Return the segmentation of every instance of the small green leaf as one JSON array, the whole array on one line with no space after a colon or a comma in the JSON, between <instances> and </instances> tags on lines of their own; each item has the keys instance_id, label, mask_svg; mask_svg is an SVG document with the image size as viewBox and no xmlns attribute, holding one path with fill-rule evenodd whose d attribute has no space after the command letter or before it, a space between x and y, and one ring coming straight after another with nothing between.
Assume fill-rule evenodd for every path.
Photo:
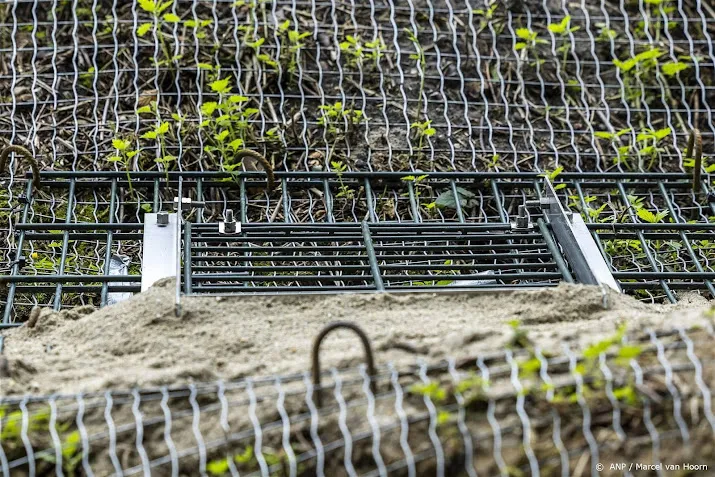
<instances>
[{"instance_id":1,"label":"small green leaf","mask_svg":"<svg viewBox=\"0 0 715 477\"><path fill-rule=\"evenodd\" d=\"M136 110L137 114L151 113L152 111L152 110L151 106L147 105L147 106L140 107L137 111Z\"/></svg>"},{"instance_id":2,"label":"small green leaf","mask_svg":"<svg viewBox=\"0 0 715 477\"><path fill-rule=\"evenodd\" d=\"M120 151L123 151L129 147L130 143L130 141L117 138L113 138L115 139L112 139L112 143L113 147Z\"/></svg>"},{"instance_id":3,"label":"small green leaf","mask_svg":"<svg viewBox=\"0 0 715 477\"><path fill-rule=\"evenodd\" d=\"M222 476L229 473L230 466L228 460L229 459L212 460L206 464L206 469L209 474L213 476Z\"/></svg>"},{"instance_id":4,"label":"small green leaf","mask_svg":"<svg viewBox=\"0 0 715 477\"><path fill-rule=\"evenodd\" d=\"M235 153L243 144L243 140L239 138L237 138L229 143L229 145Z\"/></svg>"},{"instance_id":5,"label":"small green leaf","mask_svg":"<svg viewBox=\"0 0 715 477\"><path fill-rule=\"evenodd\" d=\"M144 23L140 25L139 25L136 31L137 35L141 37L145 36L152 27L154 25L151 23Z\"/></svg>"},{"instance_id":6,"label":"small green leaf","mask_svg":"<svg viewBox=\"0 0 715 477\"><path fill-rule=\"evenodd\" d=\"M166 13L168 14L164 14L163 18L165 22L172 23L179 23L181 20L179 16L175 14L171 13Z\"/></svg>"},{"instance_id":7,"label":"small green leaf","mask_svg":"<svg viewBox=\"0 0 715 477\"><path fill-rule=\"evenodd\" d=\"M170 122L163 122L157 127L156 131L158 135L162 135L168 132L170 124L168 123Z\"/></svg>"},{"instance_id":8,"label":"small green leaf","mask_svg":"<svg viewBox=\"0 0 715 477\"><path fill-rule=\"evenodd\" d=\"M160 14L173 5L174 1L175 0L168 0L160 5L157 9L157 13Z\"/></svg>"},{"instance_id":9,"label":"small green leaf","mask_svg":"<svg viewBox=\"0 0 715 477\"><path fill-rule=\"evenodd\" d=\"M655 137L657 140L661 140L665 138L671 134L673 130L669 127L661 129L657 130L653 133Z\"/></svg>"},{"instance_id":10,"label":"small green leaf","mask_svg":"<svg viewBox=\"0 0 715 477\"><path fill-rule=\"evenodd\" d=\"M230 81L229 77L228 78L220 79L212 82L209 85L212 91L221 94L229 92L231 88Z\"/></svg>"},{"instance_id":11,"label":"small green leaf","mask_svg":"<svg viewBox=\"0 0 715 477\"><path fill-rule=\"evenodd\" d=\"M661 65L661 69L664 75L671 77L674 76L680 72L690 68L690 65L680 62L672 62Z\"/></svg>"},{"instance_id":12,"label":"small green leaf","mask_svg":"<svg viewBox=\"0 0 715 477\"><path fill-rule=\"evenodd\" d=\"M215 112L218 106L218 102L206 102L201 105L200 109L201 113L205 115L210 116Z\"/></svg>"},{"instance_id":13,"label":"small green leaf","mask_svg":"<svg viewBox=\"0 0 715 477\"><path fill-rule=\"evenodd\" d=\"M138 2L141 8L145 11L149 13L154 13L157 9L157 5L155 1L153 0L138 0Z\"/></svg>"},{"instance_id":14,"label":"small green leaf","mask_svg":"<svg viewBox=\"0 0 715 477\"><path fill-rule=\"evenodd\" d=\"M622 346L618 352L618 358L626 359L628 360L636 358L642 353L642 347L635 345L626 345Z\"/></svg>"},{"instance_id":15,"label":"small green leaf","mask_svg":"<svg viewBox=\"0 0 715 477\"><path fill-rule=\"evenodd\" d=\"M520 28L515 31L518 38L525 40L533 40L535 37L537 35L530 30L526 28Z\"/></svg>"},{"instance_id":16,"label":"small green leaf","mask_svg":"<svg viewBox=\"0 0 715 477\"><path fill-rule=\"evenodd\" d=\"M613 140L616 136L615 134L608 132L602 131L598 131L594 133L595 136L602 139Z\"/></svg>"}]
</instances>

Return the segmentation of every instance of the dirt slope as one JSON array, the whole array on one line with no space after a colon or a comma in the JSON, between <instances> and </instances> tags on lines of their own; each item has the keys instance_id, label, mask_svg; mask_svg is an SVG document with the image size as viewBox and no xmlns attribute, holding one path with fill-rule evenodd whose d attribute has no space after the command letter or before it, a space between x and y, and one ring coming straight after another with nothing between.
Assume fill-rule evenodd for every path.
<instances>
[{"instance_id":1,"label":"dirt slope","mask_svg":"<svg viewBox=\"0 0 715 477\"><path fill-rule=\"evenodd\" d=\"M513 334L507 322L518 318L537 342L558 347L563 340L586 344L612 332L624 320L632 327L670 328L699 322L709 303L698 296L690 296L677 305L646 305L627 296L610 294L605 299L598 287L563 285L554 289L508 293L388 294L312 296L274 296L185 298L183 317L174 317L173 282L166 281L127 301L96 311L87 308L58 313L43 309L34 325L6 331L5 350L10 378L0 379L2 394L72 392L199 381L303 371L310 369L309 353L313 338L326 323L335 320L355 320L367 331L377 352L377 364L411 362L420 356L430 360L450 355L457 357L500 348ZM362 355L356 337L341 331L326 340L321 360L327 366L343 367L356 364Z\"/></svg>"}]
</instances>

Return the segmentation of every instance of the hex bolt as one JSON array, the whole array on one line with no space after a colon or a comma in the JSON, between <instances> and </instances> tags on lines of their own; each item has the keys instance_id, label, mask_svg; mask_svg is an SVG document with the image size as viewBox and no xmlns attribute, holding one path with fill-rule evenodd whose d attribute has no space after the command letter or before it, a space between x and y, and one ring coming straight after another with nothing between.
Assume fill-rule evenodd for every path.
<instances>
[{"instance_id":1,"label":"hex bolt","mask_svg":"<svg viewBox=\"0 0 715 477\"><path fill-rule=\"evenodd\" d=\"M236 223L234 219L233 210L231 209L227 209L225 215L224 225L224 229L225 233L236 233Z\"/></svg>"},{"instance_id":2,"label":"hex bolt","mask_svg":"<svg viewBox=\"0 0 715 477\"><path fill-rule=\"evenodd\" d=\"M530 222L528 213L526 205L518 205L518 215L516 219L516 227L519 229L525 229L529 228Z\"/></svg>"},{"instance_id":3,"label":"hex bolt","mask_svg":"<svg viewBox=\"0 0 715 477\"><path fill-rule=\"evenodd\" d=\"M167 212L163 211L157 213L157 225L160 227L166 227L169 223L169 216Z\"/></svg>"}]
</instances>

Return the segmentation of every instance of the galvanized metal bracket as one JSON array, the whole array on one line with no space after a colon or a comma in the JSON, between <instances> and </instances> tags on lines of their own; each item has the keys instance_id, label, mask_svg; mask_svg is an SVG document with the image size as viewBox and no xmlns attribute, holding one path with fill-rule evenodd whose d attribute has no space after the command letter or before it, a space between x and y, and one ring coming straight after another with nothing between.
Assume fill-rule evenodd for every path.
<instances>
[{"instance_id":1,"label":"galvanized metal bracket","mask_svg":"<svg viewBox=\"0 0 715 477\"><path fill-rule=\"evenodd\" d=\"M574 214L563 207L550 180L545 177L543 198L536 201L527 201L525 207L538 207L541 211L551 226L555 239L562 249L567 260L570 264L578 283L602 286L606 286L620 293L621 289L600 251L580 214Z\"/></svg>"},{"instance_id":2,"label":"galvanized metal bracket","mask_svg":"<svg viewBox=\"0 0 715 477\"><path fill-rule=\"evenodd\" d=\"M178 247L178 241L179 227L177 227L178 215L175 213L159 212L157 213L146 213L144 217L143 253L141 291L145 291L160 279L175 276L179 260Z\"/></svg>"}]
</instances>

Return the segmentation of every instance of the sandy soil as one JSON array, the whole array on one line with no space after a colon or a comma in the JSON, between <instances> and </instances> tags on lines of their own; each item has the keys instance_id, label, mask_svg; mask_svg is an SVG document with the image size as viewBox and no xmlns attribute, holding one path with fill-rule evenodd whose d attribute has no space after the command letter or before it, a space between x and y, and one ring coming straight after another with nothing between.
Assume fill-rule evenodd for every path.
<instances>
[{"instance_id":1,"label":"sandy soil","mask_svg":"<svg viewBox=\"0 0 715 477\"><path fill-rule=\"evenodd\" d=\"M647 305L625 295L609 294L605 299L599 287L564 285L551 289L506 293L398 294L222 297L185 298L183 317L174 317L173 282L165 281L127 301L94 312L90 307L57 313L44 309L31 324L5 332L5 348L9 377L0 380L2 394L68 393L217 380L309 370L309 356L313 338L326 323L335 320L353 320L361 325L372 340L378 364L414 362L417 357L436 359L447 356L471 356L481 351L498 349L514 335L507 322L520 319L532 339L546 347L566 340L582 346L612 333L619 323L627 321L630 328L687 326L701 321L709 302L696 295L688 296L677 305ZM363 356L356 337L342 330L330 336L323 345L322 362L327 366L345 367L357 364Z\"/></svg>"}]
</instances>

